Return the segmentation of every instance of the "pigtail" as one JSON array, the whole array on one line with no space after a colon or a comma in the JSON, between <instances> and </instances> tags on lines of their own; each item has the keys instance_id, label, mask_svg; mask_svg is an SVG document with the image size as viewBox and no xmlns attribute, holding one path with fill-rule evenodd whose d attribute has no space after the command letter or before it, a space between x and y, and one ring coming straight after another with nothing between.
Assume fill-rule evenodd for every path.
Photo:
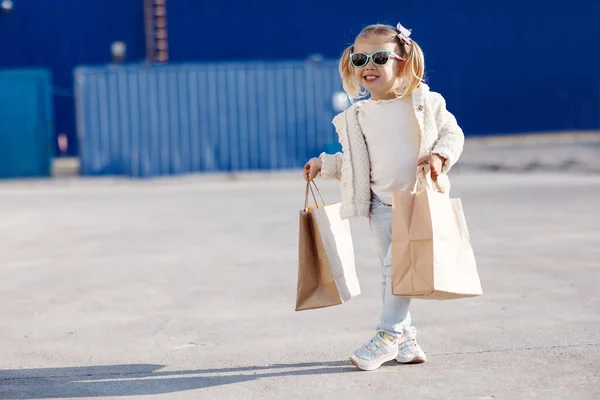
<instances>
[{"instance_id":1,"label":"pigtail","mask_svg":"<svg viewBox=\"0 0 600 400\"><path fill-rule=\"evenodd\" d=\"M402 96L409 95L414 90L423 82L425 69L424 54L419 45L413 40L411 40L408 50L404 56L405 60L403 69L399 78L402 82Z\"/></svg>"}]
</instances>

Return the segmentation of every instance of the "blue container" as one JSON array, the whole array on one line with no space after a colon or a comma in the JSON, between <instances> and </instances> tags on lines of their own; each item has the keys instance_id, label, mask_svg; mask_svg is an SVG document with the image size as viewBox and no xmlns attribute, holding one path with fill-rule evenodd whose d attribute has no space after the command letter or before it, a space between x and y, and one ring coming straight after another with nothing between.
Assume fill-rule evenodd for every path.
<instances>
[{"instance_id":1,"label":"blue container","mask_svg":"<svg viewBox=\"0 0 600 400\"><path fill-rule=\"evenodd\" d=\"M52 145L51 140L53 131L52 108L51 77L49 71L43 70L10 70L0 72L0 108L3 114L0 120L0 178L46 177L51 174Z\"/></svg>"},{"instance_id":2,"label":"blue container","mask_svg":"<svg viewBox=\"0 0 600 400\"><path fill-rule=\"evenodd\" d=\"M317 155L338 138L331 122L335 114L332 103L333 95L342 90L335 62L246 62L190 65L105 67L82 67L75 70L77 119L82 163L82 174L87 175L123 175L142 177L212 171L238 171L295 168L303 166L307 159Z\"/></svg>"}]
</instances>

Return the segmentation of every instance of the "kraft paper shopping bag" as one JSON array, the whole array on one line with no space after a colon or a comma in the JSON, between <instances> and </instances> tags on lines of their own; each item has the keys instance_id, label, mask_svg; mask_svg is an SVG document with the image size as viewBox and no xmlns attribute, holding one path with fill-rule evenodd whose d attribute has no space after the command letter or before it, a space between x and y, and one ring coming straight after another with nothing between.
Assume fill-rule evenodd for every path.
<instances>
[{"instance_id":1,"label":"kraft paper shopping bag","mask_svg":"<svg viewBox=\"0 0 600 400\"><path fill-rule=\"evenodd\" d=\"M360 294L360 288L355 268L354 252L349 222L340 218L340 203L326 205L324 201L319 205L312 190L311 184L318 190L313 182L308 182L305 194L305 208L299 212L299 248L298 277L296 311L321 308L341 304ZM313 193L315 205L309 206L308 202L309 188Z\"/></svg>"}]
</instances>

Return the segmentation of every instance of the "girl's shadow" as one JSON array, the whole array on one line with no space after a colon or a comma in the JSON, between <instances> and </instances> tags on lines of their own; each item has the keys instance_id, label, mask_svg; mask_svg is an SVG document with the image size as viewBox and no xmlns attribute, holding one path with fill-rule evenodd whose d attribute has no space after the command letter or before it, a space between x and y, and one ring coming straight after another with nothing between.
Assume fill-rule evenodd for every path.
<instances>
[{"instance_id":1,"label":"girl's shadow","mask_svg":"<svg viewBox=\"0 0 600 400\"><path fill-rule=\"evenodd\" d=\"M14 370L0 370L0 399L22 399L92 397L108 396L112 397L161 394L233 384L261 378L270 378L274 377L349 373L358 371L347 361L337 361L333 362L288 364L275 364L263 366L257 366L217 369L170 371L156 372L166 366L149 364L55 368Z\"/></svg>"}]
</instances>

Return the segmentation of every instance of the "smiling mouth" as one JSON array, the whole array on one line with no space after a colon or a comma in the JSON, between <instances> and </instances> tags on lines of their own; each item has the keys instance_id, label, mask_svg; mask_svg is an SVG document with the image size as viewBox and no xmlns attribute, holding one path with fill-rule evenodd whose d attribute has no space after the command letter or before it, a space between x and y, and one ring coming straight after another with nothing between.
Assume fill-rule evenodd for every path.
<instances>
[{"instance_id":1,"label":"smiling mouth","mask_svg":"<svg viewBox=\"0 0 600 400\"><path fill-rule=\"evenodd\" d=\"M377 78L378 80L378 76L372 75L367 75L362 78L367 82L374 82Z\"/></svg>"}]
</instances>

